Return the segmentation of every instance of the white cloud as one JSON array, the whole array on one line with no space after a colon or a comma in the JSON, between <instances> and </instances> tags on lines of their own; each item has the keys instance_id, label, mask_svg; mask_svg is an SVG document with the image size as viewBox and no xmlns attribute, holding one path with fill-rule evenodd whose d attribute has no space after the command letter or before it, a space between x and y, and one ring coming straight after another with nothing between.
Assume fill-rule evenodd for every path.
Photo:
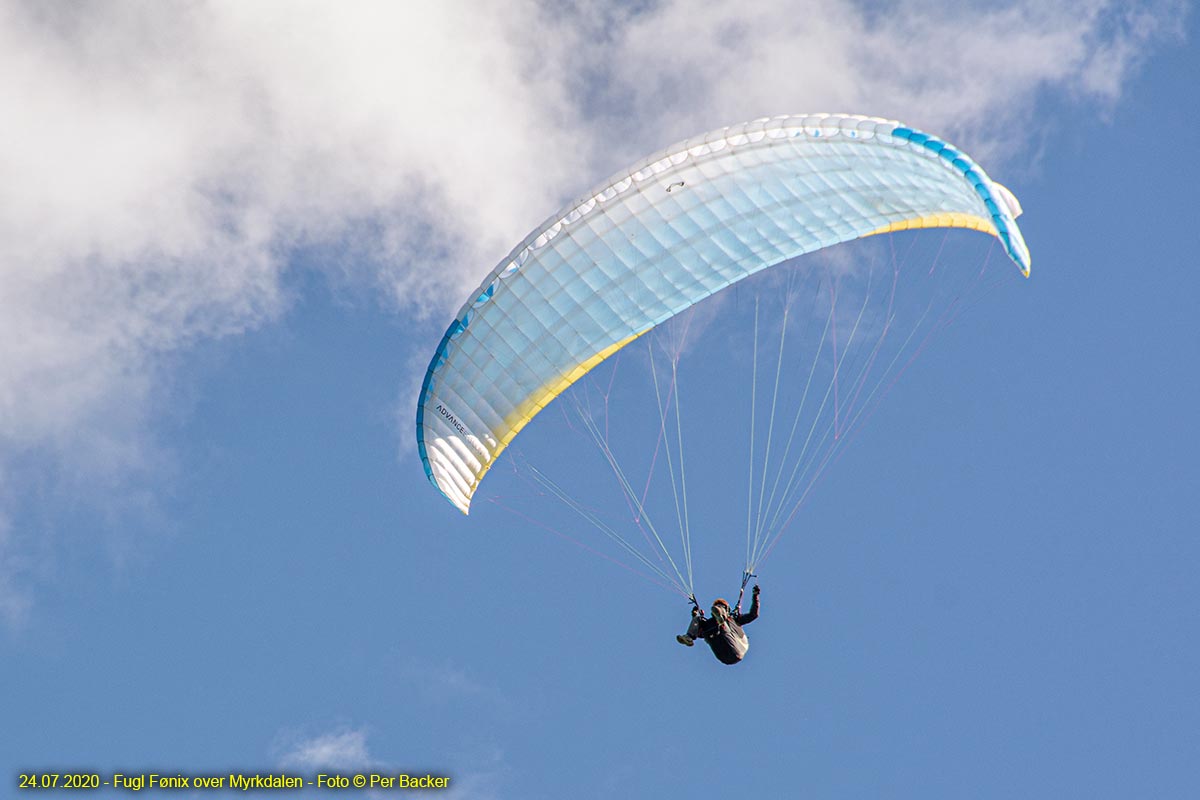
<instances>
[{"instance_id":1,"label":"white cloud","mask_svg":"<svg viewBox=\"0 0 1200 800\"><path fill-rule=\"evenodd\" d=\"M368 752L366 731L360 730L340 730L311 738L292 741L277 759L278 764L284 768L302 771L335 770L351 771L371 768L375 762Z\"/></svg>"},{"instance_id":2,"label":"white cloud","mask_svg":"<svg viewBox=\"0 0 1200 800\"><path fill-rule=\"evenodd\" d=\"M374 757L369 751L366 730L345 728L308 738L298 738L292 733L282 735L283 746L275 748L282 751L276 760L280 768L313 774L326 770L350 776L355 773L393 775L412 770L418 775L419 765ZM439 796L453 799L490 800L499 797L497 793L507 780L511 771L498 748L492 747L481 750L477 748L456 753L445 776L450 778L449 788L438 792ZM369 797L385 797L394 791L377 790L368 792Z\"/></svg>"},{"instance_id":3,"label":"white cloud","mask_svg":"<svg viewBox=\"0 0 1200 800\"><path fill-rule=\"evenodd\" d=\"M1044 91L1065 92L1091 103L1115 103L1133 68L1162 37L1178 35L1185 6L1172 0L1135 8L1105 0L1070 0L1051 4L1029 0L973 8L960 2L862 5L812 1L747 4L738 0L720 0L701 7L689 2L668 2L631 19L613 47L610 96L621 99L608 112L625 120L630 131L648 126L663 144L715 127L757 117L808 111L846 111L895 118L948 137L980 156L1010 155L1028 144L1028 134L1012 133L1037 127L1034 117Z\"/></svg>"},{"instance_id":4,"label":"white cloud","mask_svg":"<svg viewBox=\"0 0 1200 800\"><path fill-rule=\"evenodd\" d=\"M10 446L34 445L83 423L108 398L144 398L160 356L200 339L237 334L276 318L287 304L284 271L297 248L372 235L357 251L408 309L419 308L442 283L462 293L468 272L447 264L498 258L513 230L529 224L551 203L559 175L547 174L542 153L565 150L555 85L541 86L521 44L536 33L513 27L502 5L323 5L218 3L182 6L114 4L75 7L6 5L0 32L0 103L5 110L0 145L7 152L0 209L0 259L5 289L0 298L0 436Z\"/></svg>"},{"instance_id":5,"label":"white cloud","mask_svg":"<svg viewBox=\"0 0 1200 800\"><path fill-rule=\"evenodd\" d=\"M0 360L0 466L33 456L59 473L104 477L110 494L136 490L141 475L157 471L154 440L143 431L158 414L179 360L195 342L243 334L279 319L289 307L289 264L300 254L316 255L340 279L381 289L401 314L445 315L503 254L563 201L623 165L684 136L761 115L814 110L853 111L892 116L948 136L977 154L1004 157L1039 135L1038 109L1047 94L1077 99L1076 114L1117 104L1134 70L1163 39L1177 34L1186 6L1177 0L1130 8L1114 0L1028 1L965 10L958 2L906 7L903 14L841 2L663 2L629 10L582 2L575 9L525 0L429 3L242 2L49 4L11 0L0 4ZM0 568L0 596L19 609L9 572Z\"/></svg>"}]
</instances>

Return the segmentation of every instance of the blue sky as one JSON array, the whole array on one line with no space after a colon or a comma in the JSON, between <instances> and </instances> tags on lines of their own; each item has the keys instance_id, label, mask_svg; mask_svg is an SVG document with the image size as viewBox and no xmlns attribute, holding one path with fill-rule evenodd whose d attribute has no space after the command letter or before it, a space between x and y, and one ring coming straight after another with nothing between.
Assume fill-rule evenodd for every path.
<instances>
[{"instance_id":1,"label":"blue sky","mask_svg":"<svg viewBox=\"0 0 1200 800\"><path fill-rule=\"evenodd\" d=\"M362 6L353 14L256 4L175 7L98 4L76 12L12 2L0 7L0 113L8 121L0 242L0 759L5 781L26 770L216 773L369 768L451 775L454 798L528 798L629 796L1192 797L1197 780L1198 544L1196 238L1191 193L1200 169L1195 11L1189 5L1011 4L970 15L833 4L716 4L703 15L683 3L549 17L517 2L479 12ZM960 144L1021 199L1034 273L996 288L918 359L830 471L761 574L765 608L746 662L731 670L672 641L688 618L681 600L487 502L463 518L424 479L411 432L419 379L453 311L507 250L563 203L627 164L682 137L765 114L823 110L892 116ZM741 531L706 533L695 549L702 599L728 592L741 567ZM571 467L554 420L520 445L529 459ZM725 384L701 371L688 390L702 421ZM723 464L688 462L697 482L720 487ZM487 495L520 488L499 466ZM744 515L745 487L739 482L727 505Z\"/></svg>"}]
</instances>

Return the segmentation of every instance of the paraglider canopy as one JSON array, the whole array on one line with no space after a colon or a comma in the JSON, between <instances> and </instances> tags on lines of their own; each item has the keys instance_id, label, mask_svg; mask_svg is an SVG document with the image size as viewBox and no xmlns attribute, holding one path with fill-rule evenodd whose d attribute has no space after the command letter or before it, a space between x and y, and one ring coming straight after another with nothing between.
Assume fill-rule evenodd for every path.
<instances>
[{"instance_id":1,"label":"paraglider canopy","mask_svg":"<svg viewBox=\"0 0 1200 800\"><path fill-rule=\"evenodd\" d=\"M1023 274L1029 275L1030 255L1015 220L1022 210L1012 193L992 180L967 155L941 140L893 121L860 116L819 114L763 119L723 129L675 145L614 176L534 229L486 278L451 322L434 354L422 385L417 412L417 444L429 480L465 514L479 483L505 447L547 404L598 364L651 329L725 287L786 260L856 238L918 228L967 228L994 235Z\"/></svg>"}]
</instances>

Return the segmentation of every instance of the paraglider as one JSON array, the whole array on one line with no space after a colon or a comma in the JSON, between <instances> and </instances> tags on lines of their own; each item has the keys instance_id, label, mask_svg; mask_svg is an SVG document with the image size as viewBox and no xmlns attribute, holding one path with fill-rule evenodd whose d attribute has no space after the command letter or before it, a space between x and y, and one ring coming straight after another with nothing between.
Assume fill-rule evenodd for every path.
<instances>
[{"instance_id":1,"label":"paraglider","mask_svg":"<svg viewBox=\"0 0 1200 800\"><path fill-rule=\"evenodd\" d=\"M731 610L727 601L718 597L711 606L712 618L706 618L698 604L693 605L692 620L686 633L675 637L679 643L689 647L693 646L696 639L704 639L718 660L727 665L738 664L749 651L749 640L742 627L758 618L760 611L760 587L755 585L752 592L752 603L748 613L742 614L740 605Z\"/></svg>"},{"instance_id":2,"label":"paraglider","mask_svg":"<svg viewBox=\"0 0 1200 800\"><path fill-rule=\"evenodd\" d=\"M468 514L481 481L521 431L553 401L602 362L711 295L771 267L854 239L926 228L965 228L993 235L1022 274L1029 275L1030 254L1015 220L1022 210L1015 197L961 151L938 138L893 121L855 115L817 114L769 118L725 128L679 143L615 175L535 228L482 282L453 319L436 348L421 387L416 419L418 451L428 479L461 513ZM794 371L802 377L804 415L774 431L774 397L769 435L782 441L764 457L792 459L769 481L766 472L751 473L743 587L843 440L884 380L893 380L931 317L929 311L912 313L908 336L895 335L905 321L897 299L899 267L880 278L855 272L821 275L812 269L811 362ZM694 598L687 510L679 510L683 558L645 559L621 540L619 544L685 597ZM601 431L592 433L614 470L639 525L651 525L641 496L616 464ZM565 497L550 478L536 475L553 494ZM613 539L620 537L606 525L589 518ZM646 539L664 545L655 528ZM659 408L665 430L667 401ZM757 306L754 344L758 355Z\"/></svg>"}]
</instances>

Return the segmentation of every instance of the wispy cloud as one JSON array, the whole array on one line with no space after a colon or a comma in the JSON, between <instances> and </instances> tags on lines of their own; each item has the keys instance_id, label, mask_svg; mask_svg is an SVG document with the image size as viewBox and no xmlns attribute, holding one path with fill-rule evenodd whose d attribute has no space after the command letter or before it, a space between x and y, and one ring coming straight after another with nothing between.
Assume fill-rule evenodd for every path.
<instances>
[{"instance_id":1,"label":"wispy cloud","mask_svg":"<svg viewBox=\"0 0 1200 800\"><path fill-rule=\"evenodd\" d=\"M611 7L586 2L567 7L524 0L411 4L212 1L186 4L0 4L0 289L0 470L18 456L53 473L104 476L115 493L136 491L143 476L160 472L147 421L158 417L180 360L196 342L241 335L282 318L293 290L288 266L306 253L340 280L376 289L399 314L442 316L529 229L605 174L678 138L761 115L818 110L865 112L904 119L996 158L1017 154L1046 128L1038 114L1047 98L1073 100L1076 114L1104 113L1118 103L1139 63L1178 31L1186 3L1164 0L1133 6L1113 0L1075 0L1047 5L1028 0L969 9L951 1L904 9L840 2L713 2L701 11L685 0ZM6 604L14 610L25 606L10 582Z\"/></svg>"},{"instance_id":2,"label":"wispy cloud","mask_svg":"<svg viewBox=\"0 0 1200 800\"><path fill-rule=\"evenodd\" d=\"M503 709L510 703L497 687L476 676L465 668L445 659L434 662L407 657L397 663L395 670L395 679L398 683L415 688L424 701L437 704L454 703L470 703L477 706L482 705Z\"/></svg>"},{"instance_id":3,"label":"wispy cloud","mask_svg":"<svg viewBox=\"0 0 1200 800\"><path fill-rule=\"evenodd\" d=\"M444 796L448 800L498 800L506 795L503 791L510 781L512 770L505 761L502 751L497 749L489 754L475 754L461 762L471 766L454 770L449 787Z\"/></svg>"},{"instance_id":4,"label":"wispy cloud","mask_svg":"<svg viewBox=\"0 0 1200 800\"><path fill-rule=\"evenodd\" d=\"M309 738L286 738L282 753L277 757L277 763L284 768L310 772L324 769L352 771L371 768L375 763L367 749L367 734L365 730L341 729Z\"/></svg>"},{"instance_id":5,"label":"wispy cloud","mask_svg":"<svg viewBox=\"0 0 1200 800\"><path fill-rule=\"evenodd\" d=\"M395 774L416 769L418 765L398 762L392 758L377 758L369 750L366 729L340 728L333 731L309 737L299 737L290 732L281 735L276 762L280 768L311 774L324 770L347 774L372 771L382 774ZM450 778L449 788L437 794L451 800L496 800L511 772L500 749L492 748L482 751L461 752L452 758L445 776ZM395 793L388 791L368 792L368 796L382 797Z\"/></svg>"},{"instance_id":6,"label":"wispy cloud","mask_svg":"<svg viewBox=\"0 0 1200 800\"><path fill-rule=\"evenodd\" d=\"M1107 109L1118 100L1133 70L1165 39L1179 38L1186 5L1178 0L1165 0L1134 6L1102 0L1073 0L1049 4L1030 0L982 5L952 2L863 4L810 1L745 4L736 0L718 0L699 12L691 2L665 2L621 20L620 29L599 47L610 53L594 76L605 89L607 123L624 127L638 146L646 145L644 131L652 131L657 147L715 126L758 117L813 110L865 113L899 119L953 139L979 156L1010 156L1023 150L1040 126L1037 117L1040 101L1065 96L1079 100L1086 113Z\"/></svg>"},{"instance_id":7,"label":"wispy cloud","mask_svg":"<svg viewBox=\"0 0 1200 800\"><path fill-rule=\"evenodd\" d=\"M27 568L28 556L16 546L13 536L12 524L4 512L0 510L0 620L13 629L19 629L27 621L31 602L27 585L23 581Z\"/></svg>"}]
</instances>

